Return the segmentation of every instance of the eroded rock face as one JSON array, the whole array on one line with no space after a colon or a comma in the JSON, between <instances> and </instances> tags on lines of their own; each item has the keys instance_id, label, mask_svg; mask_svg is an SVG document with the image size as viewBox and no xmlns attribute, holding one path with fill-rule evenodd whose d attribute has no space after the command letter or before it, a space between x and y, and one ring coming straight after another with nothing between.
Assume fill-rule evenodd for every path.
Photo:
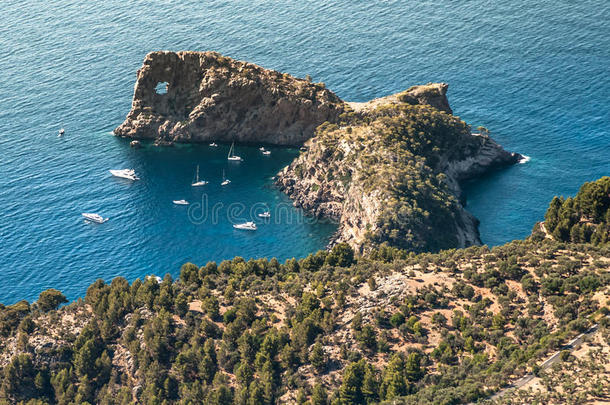
<instances>
[{"instance_id":1,"label":"eroded rock face","mask_svg":"<svg viewBox=\"0 0 610 405\"><path fill-rule=\"evenodd\" d=\"M316 127L326 121L335 122L346 106L334 93L326 89L322 83L313 83L248 63L234 60L213 52L152 52L147 55L142 66L138 71L131 111L122 125L115 129L115 135L139 139L156 139L159 143L225 141L266 143L280 145L299 145L313 136Z\"/></svg>"}]
</instances>

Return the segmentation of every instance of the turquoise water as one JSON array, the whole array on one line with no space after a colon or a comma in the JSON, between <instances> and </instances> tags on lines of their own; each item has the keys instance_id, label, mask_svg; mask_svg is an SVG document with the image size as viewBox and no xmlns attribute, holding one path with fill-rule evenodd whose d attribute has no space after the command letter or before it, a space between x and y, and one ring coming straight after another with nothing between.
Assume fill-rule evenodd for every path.
<instances>
[{"instance_id":1,"label":"turquoise water","mask_svg":"<svg viewBox=\"0 0 610 405\"><path fill-rule=\"evenodd\" d=\"M607 1L593 0L574 5L572 1L456 2L376 2L179 1L123 1L85 2L73 0L32 1L3 0L0 4L1 85L0 110L0 261L1 267L0 302L10 303L22 298L32 299L48 287L60 288L71 298L83 295L87 285L95 279L122 275L131 280L151 273L176 275L183 261L219 260L237 255L299 257L324 246L334 228L327 224L262 224L255 234L233 231L227 218L215 224L192 222L187 209L170 204L173 198L199 202L204 191L189 187L197 163L201 165L202 176L213 181L206 190L210 205L267 202L272 210L288 201L272 187L270 177L294 156L294 150L276 149L267 161L254 149L238 148L247 161L233 168L225 162L226 144L214 151L205 146L134 150L108 133L121 122L130 108L135 75L146 53L152 50L211 50L301 77L309 74L349 101L362 101L400 91L414 84L435 81L450 82L449 98L454 112L473 125L485 125L505 148L530 156L530 162L491 174L467 187L469 209L480 219L482 240L492 245L527 236L554 194L574 194L581 183L609 174L610 62L610 7ZM109 177L107 169L133 167L143 179L131 185ZM85 225L79 214L86 211L100 212L112 219L100 226ZM233 182L225 191L218 186L224 166ZM65 139L56 138L59 127L66 127Z\"/></svg>"}]
</instances>

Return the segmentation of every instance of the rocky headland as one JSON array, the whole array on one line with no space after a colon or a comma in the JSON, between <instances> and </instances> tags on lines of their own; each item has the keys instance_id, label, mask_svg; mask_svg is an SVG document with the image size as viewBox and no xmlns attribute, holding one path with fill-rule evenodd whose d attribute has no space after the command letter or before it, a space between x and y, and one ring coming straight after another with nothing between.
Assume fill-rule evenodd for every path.
<instances>
[{"instance_id":1,"label":"rocky headland","mask_svg":"<svg viewBox=\"0 0 610 405\"><path fill-rule=\"evenodd\" d=\"M447 84L415 86L404 92L363 103L348 103L348 112L342 114L339 124L325 124L319 127L316 136L305 143L306 151L278 175L277 183L298 205L317 216L332 218L339 222L339 229L333 242L347 242L360 251L383 243L414 251L429 251L480 244L477 219L464 209L460 183L493 169L518 162L522 155L506 151L485 133L472 133L468 125L453 115L446 96Z\"/></svg>"},{"instance_id":2,"label":"rocky headland","mask_svg":"<svg viewBox=\"0 0 610 405\"><path fill-rule=\"evenodd\" d=\"M343 111L344 103L332 92L326 89L323 83L314 83L249 63L231 59L214 52L160 52L149 53L138 71L131 110L122 125L115 129L115 135L137 139L152 139L160 143L182 142L233 141L245 143L253 142L280 145L299 145L313 136L316 127L326 121L334 122Z\"/></svg>"},{"instance_id":3,"label":"rocky headland","mask_svg":"<svg viewBox=\"0 0 610 405\"><path fill-rule=\"evenodd\" d=\"M293 199L295 204L315 216L331 218L339 222L339 229L332 242L347 242L358 250L383 243L415 251L435 250L480 244L477 219L463 208L460 182L499 167L516 163L522 155L507 152L486 134L472 134L469 126L453 115L446 94L449 85L441 83L414 86L403 92L363 103L344 102L321 83L315 83L210 52L152 52L146 56L143 65L138 71L132 107L124 123L115 130L116 135L138 139L154 139L157 143L227 141L294 146L305 145L305 151L277 176L277 185ZM165 87L159 92L159 83Z\"/></svg>"}]
</instances>

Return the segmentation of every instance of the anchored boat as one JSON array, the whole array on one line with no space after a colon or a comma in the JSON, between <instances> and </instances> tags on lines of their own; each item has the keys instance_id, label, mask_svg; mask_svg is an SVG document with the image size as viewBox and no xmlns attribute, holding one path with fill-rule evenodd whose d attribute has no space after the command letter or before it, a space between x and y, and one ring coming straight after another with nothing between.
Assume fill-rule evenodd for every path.
<instances>
[{"instance_id":1,"label":"anchored boat","mask_svg":"<svg viewBox=\"0 0 610 405\"><path fill-rule=\"evenodd\" d=\"M110 218L104 218L98 214L92 213L82 213L82 216L88 221L100 224L105 222Z\"/></svg>"}]
</instances>

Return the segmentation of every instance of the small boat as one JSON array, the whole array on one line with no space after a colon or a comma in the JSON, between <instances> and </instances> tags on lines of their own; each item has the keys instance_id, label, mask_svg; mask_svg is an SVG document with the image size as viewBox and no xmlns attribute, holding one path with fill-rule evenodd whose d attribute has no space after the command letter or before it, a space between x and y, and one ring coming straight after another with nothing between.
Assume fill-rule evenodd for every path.
<instances>
[{"instance_id":1,"label":"small boat","mask_svg":"<svg viewBox=\"0 0 610 405\"><path fill-rule=\"evenodd\" d=\"M189 202L183 199L181 200L173 200L173 203L176 205L189 205Z\"/></svg>"},{"instance_id":2,"label":"small boat","mask_svg":"<svg viewBox=\"0 0 610 405\"><path fill-rule=\"evenodd\" d=\"M197 165L195 181L192 184L193 187L202 186L203 186L209 183L208 182L203 180L200 180L199 177L199 165Z\"/></svg>"},{"instance_id":3,"label":"small boat","mask_svg":"<svg viewBox=\"0 0 610 405\"><path fill-rule=\"evenodd\" d=\"M234 148L234 142L233 142L230 148L227 159L230 161L243 161L243 159L239 156L233 154Z\"/></svg>"},{"instance_id":4,"label":"small boat","mask_svg":"<svg viewBox=\"0 0 610 405\"><path fill-rule=\"evenodd\" d=\"M217 147L218 146L217 143L213 142L208 145L211 147Z\"/></svg>"},{"instance_id":5,"label":"small boat","mask_svg":"<svg viewBox=\"0 0 610 405\"><path fill-rule=\"evenodd\" d=\"M59 137L63 136L65 132L64 128L61 128L58 132L58 137Z\"/></svg>"},{"instance_id":6,"label":"small boat","mask_svg":"<svg viewBox=\"0 0 610 405\"><path fill-rule=\"evenodd\" d=\"M271 151L266 150L261 153L266 156L267 156L271 155Z\"/></svg>"},{"instance_id":7,"label":"small boat","mask_svg":"<svg viewBox=\"0 0 610 405\"><path fill-rule=\"evenodd\" d=\"M271 215L269 211L264 211L266 212L260 213L259 212L258 217L267 219L271 217Z\"/></svg>"},{"instance_id":8,"label":"small boat","mask_svg":"<svg viewBox=\"0 0 610 405\"><path fill-rule=\"evenodd\" d=\"M82 216L88 221L100 224L105 222L110 218L104 218L98 214L92 213L82 213Z\"/></svg>"},{"instance_id":9,"label":"small boat","mask_svg":"<svg viewBox=\"0 0 610 405\"><path fill-rule=\"evenodd\" d=\"M265 149L262 145L259 149L261 151L265 151Z\"/></svg>"},{"instance_id":10,"label":"small boat","mask_svg":"<svg viewBox=\"0 0 610 405\"><path fill-rule=\"evenodd\" d=\"M156 282L160 284L163 281L161 277L154 275L148 275L144 278L147 280L150 279L154 279Z\"/></svg>"},{"instance_id":11,"label":"small boat","mask_svg":"<svg viewBox=\"0 0 610 405\"><path fill-rule=\"evenodd\" d=\"M225 177L225 172L223 169L223 181L221 183L222 186L225 186L231 183L231 180L230 180Z\"/></svg>"},{"instance_id":12,"label":"small boat","mask_svg":"<svg viewBox=\"0 0 610 405\"><path fill-rule=\"evenodd\" d=\"M255 223L250 221L240 224L235 224L232 226L236 229L245 230L250 230L252 231L257 230L257 227Z\"/></svg>"},{"instance_id":13,"label":"small boat","mask_svg":"<svg viewBox=\"0 0 610 405\"><path fill-rule=\"evenodd\" d=\"M139 179L136 175L134 170L132 169L124 169L120 170L109 170L109 171L113 176L130 180L139 180Z\"/></svg>"}]
</instances>

